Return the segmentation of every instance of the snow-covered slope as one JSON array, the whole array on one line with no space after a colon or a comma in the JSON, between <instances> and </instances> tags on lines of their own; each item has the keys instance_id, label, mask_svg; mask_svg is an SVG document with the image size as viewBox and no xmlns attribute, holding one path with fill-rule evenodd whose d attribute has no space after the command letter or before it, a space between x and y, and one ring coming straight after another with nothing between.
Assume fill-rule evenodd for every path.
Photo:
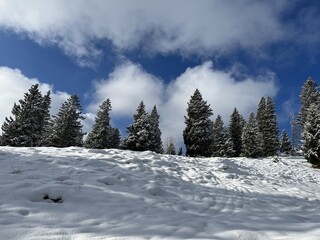
<instances>
[{"instance_id":1,"label":"snow-covered slope","mask_svg":"<svg viewBox=\"0 0 320 240\"><path fill-rule=\"evenodd\" d=\"M281 158L277 163L272 159L257 159L189 158L156 154L151 152L136 152L116 150L91 150L79 148L58 149L54 148L20 148L0 147L0 240L35 239L39 240L98 239L237 239L249 240L282 239L320 239L320 170L312 169L305 160L297 158Z\"/></svg>"}]
</instances>

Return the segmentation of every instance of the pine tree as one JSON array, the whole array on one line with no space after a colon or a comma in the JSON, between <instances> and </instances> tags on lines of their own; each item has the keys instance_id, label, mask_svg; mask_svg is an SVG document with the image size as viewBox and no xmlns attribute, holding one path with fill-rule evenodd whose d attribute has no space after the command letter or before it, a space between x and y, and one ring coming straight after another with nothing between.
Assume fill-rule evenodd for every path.
<instances>
[{"instance_id":1,"label":"pine tree","mask_svg":"<svg viewBox=\"0 0 320 240\"><path fill-rule=\"evenodd\" d=\"M234 155L233 144L231 139L229 135L228 129L224 127L224 123L221 116L219 115L218 115L213 125L213 152L212 156L215 157L229 157Z\"/></svg>"},{"instance_id":2,"label":"pine tree","mask_svg":"<svg viewBox=\"0 0 320 240\"><path fill-rule=\"evenodd\" d=\"M235 154L233 142L230 136L230 134L228 128L224 127L223 132L224 146L222 154L223 157L233 157Z\"/></svg>"},{"instance_id":3,"label":"pine tree","mask_svg":"<svg viewBox=\"0 0 320 240\"><path fill-rule=\"evenodd\" d=\"M181 156L183 155L183 150L181 146L178 151L178 154L176 155Z\"/></svg>"},{"instance_id":4,"label":"pine tree","mask_svg":"<svg viewBox=\"0 0 320 240\"><path fill-rule=\"evenodd\" d=\"M268 97L267 99L266 106L266 129L262 133L264 140L264 154L267 156L275 156L279 147L279 139L278 135L279 133L277 120L276 115L275 105L274 104L272 98Z\"/></svg>"},{"instance_id":5,"label":"pine tree","mask_svg":"<svg viewBox=\"0 0 320 240\"><path fill-rule=\"evenodd\" d=\"M309 106L308 113L305 120L304 127L302 133L302 137L303 143L302 148L304 155L305 158L311 163L315 165L320 166L320 113L319 104L314 103Z\"/></svg>"},{"instance_id":6,"label":"pine tree","mask_svg":"<svg viewBox=\"0 0 320 240\"><path fill-rule=\"evenodd\" d=\"M13 117L6 118L4 123L2 126L3 135L2 136L2 145L19 146L30 147L39 146L44 130L49 118L50 118L49 109L51 100L49 91L44 97L39 90L39 84L34 84L36 85L32 85L28 92L24 94L24 99L19 100L19 104L14 104L12 111Z\"/></svg>"},{"instance_id":7,"label":"pine tree","mask_svg":"<svg viewBox=\"0 0 320 240\"><path fill-rule=\"evenodd\" d=\"M288 135L286 131L285 130L284 128L281 135L280 144L280 152L283 153L287 154L291 153L292 149L292 146Z\"/></svg>"},{"instance_id":8,"label":"pine tree","mask_svg":"<svg viewBox=\"0 0 320 240\"><path fill-rule=\"evenodd\" d=\"M111 101L108 99L102 103L99 107L99 112L98 110L97 116L95 120L95 124L93 125L92 132L88 134L88 135L84 144L86 148L95 148L99 149L112 148L117 148L119 145L120 138L119 134L119 130L116 129L111 127L110 122L110 116L109 112L112 110Z\"/></svg>"},{"instance_id":9,"label":"pine tree","mask_svg":"<svg viewBox=\"0 0 320 240\"><path fill-rule=\"evenodd\" d=\"M237 109L236 107L230 117L229 129L229 133L233 146L234 153L233 157L239 157L242 151L242 133L244 125L245 122L243 118L239 113Z\"/></svg>"},{"instance_id":10,"label":"pine tree","mask_svg":"<svg viewBox=\"0 0 320 240\"><path fill-rule=\"evenodd\" d=\"M262 137L261 141L262 141L263 148L265 148L265 144L268 140L267 137L267 133L266 133L268 130L266 107L266 99L263 97L262 97L258 105L258 107L256 117L259 129L260 134L261 132ZM265 150L263 154L265 157L266 155Z\"/></svg>"},{"instance_id":11,"label":"pine tree","mask_svg":"<svg viewBox=\"0 0 320 240\"><path fill-rule=\"evenodd\" d=\"M160 117L157 111L157 109L155 105L149 117L150 131L150 143L149 150L158 153L163 153L163 146L161 138L161 131L159 127L159 119Z\"/></svg>"},{"instance_id":12,"label":"pine tree","mask_svg":"<svg viewBox=\"0 0 320 240\"><path fill-rule=\"evenodd\" d=\"M319 101L319 97L318 86L316 82L310 77L309 77L304 84L301 90L300 97L301 104L300 109L298 116L300 126L303 130L303 127L305 123L307 115L308 109L311 105L311 104L316 103Z\"/></svg>"},{"instance_id":13,"label":"pine tree","mask_svg":"<svg viewBox=\"0 0 320 240\"><path fill-rule=\"evenodd\" d=\"M143 102L143 100L139 105L137 109L137 113L133 117L134 119L133 124L128 127L127 128L128 136L123 140L122 144L122 148L137 151L144 151L149 150L150 144L150 124L149 117L146 111L145 110L145 106Z\"/></svg>"},{"instance_id":14,"label":"pine tree","mask_svg":"<svg viewBox=\"0 0 320 240\"><path fill-rule=\"evenodd\" d=\"M166 150L166 154L172 155L176 155L176 151L175 146L173 142L170 142L168 145L168 146Z\"/></svg>"},{"instance_id":15,"label":"pine tree","mask_svg":"<svg viewBox=\"0 0 320 240\"><path fill-rule=\"evenodd\" d=\"M45 140L44 138L43 145L45 146L62 147L79 146L79 147L83 145L83 136L81 120L84 120L84 117L82 115L82 109L78 95L72 95L69 99L62 104L57 115L53 117L46 131Z\"/></svg>"},{"instance_id":16,"label":"pine tree","mask_svg":"<svg viewBox=\"0 0 320 240\"><path fill-rule=\"evenodd\" d=\"M291 112L290 117L291 133L291 137L292 153L297 155L301 148L301 129L299 121L296 116L292 113Z\"/></svg>"},{"instance_id":17,"label":"pine tree","mask_svg":"<svg viewBox=\"0 0 320 240\"><path fill-rule=\"evenodd\" d=\"M261 134L259 130L258 124L254 113L251 113L247 122L245 126L244 127L242 135L242 156L252 158L257 158L261 156L263 150L263 146L261 142Z\"/></svg>"},{"instance_id":18,"label":"pine tree","mask_svg":"<svg viewBox=\"0 0 320 240\"><path fill-rule=\"evenodd\" d=\"M196 89L188 104L187 113L188 117L185 117L186 128L184 129L183 134L184 142L186 146L186 155L192 157L199 156L210 157L212 154L213 132L213 124L209 117L213 114L212 110L207 102L203 100L200 90Z\"/></svg>"}]
</instances>

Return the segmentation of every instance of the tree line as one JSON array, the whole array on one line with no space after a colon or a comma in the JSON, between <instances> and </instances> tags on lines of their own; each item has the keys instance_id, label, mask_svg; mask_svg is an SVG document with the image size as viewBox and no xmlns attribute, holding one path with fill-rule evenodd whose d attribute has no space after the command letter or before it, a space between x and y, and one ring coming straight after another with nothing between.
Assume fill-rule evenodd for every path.
<instances>
[{"instance_id":1,"label":"tree line","mask_svg":"<svg viewBox=\"0 0 320 240\"><path fill-rule=\"evenodd\" d=\"M275 105L271 97L262 97L257 107L257 111L250 113L248 120L244 118L235 107L230 117L228 127L224 123L219 113L213 122L211 119L213 111L210 106L202 97L200 92L197 88L187 104L187 113L185 117L185 128L183 132L183 137L187 156L194 157L200 156L205 157L237 157L241 156L254 158L272 156L278 153L295 154L301 150L307 160L313 164L320 165L320 96L317 84L310 76L302 87L300 96L301 104L300 110L297 116L291 114L291 140L284 129L279 139L279 133ZM133 123L127 127L127 137L121 139L119 128L111 127L110 120L111 102L109 98L100 105L91 132L84 138L83 126L81 122L84 118L79 97L75 95L70 96L61 106L56 116L50 116L50 108L51 102L50 91L43 96L39 89L39 84L34 84L19 102L14 104L12 111L12 116L6 118L1 128L0 145L23 147L35 147L40 146L63 147L75 146L91 148L118 148L139 151L144 151L148 150L160 153L176 154L174 143L170 142L165 151L161 138L161 131L159 127L159 115L155 105L150 114L146 112L144 102L140 103L133 117ZM177 153L182 156L182 146Z\"/></svg>"}]
</instances>

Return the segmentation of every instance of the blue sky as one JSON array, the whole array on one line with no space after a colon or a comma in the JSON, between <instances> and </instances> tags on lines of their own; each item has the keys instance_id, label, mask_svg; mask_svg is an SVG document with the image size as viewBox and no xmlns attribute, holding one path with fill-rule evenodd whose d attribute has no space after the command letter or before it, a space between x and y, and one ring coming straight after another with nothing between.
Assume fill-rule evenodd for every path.
<instances>
[{"instance_id":1,"label":"blue sky","mask_svg":"<svg viewBox=\"0 0 320 240\"><path fill-rule=\"evenodd\" d=\"M156 104L161 115L160 123L164 140L170 137L176 141L177 145L181 145L185 111L189 99L195 88L199 88L204 98L211 104L215 117L221 113L226 123L234 107L238 108L245 117L256 108L261 96L271 96L275 99L280 127L289 129L289 112L298 112L300 88L308 76L312 76L317 82L320 78L319 62L320 58L320 4L317 0L297 1L255 1L251 0L235 1L198 1L194 0L158 1L110 1L94 0L90 1L36 0L25 1L7 0L0 3L0 121L9 116L13 103L21 99L31 84L40 83L42 91L52 90L53 105L51 113L56 113L62 102L71 94L77 93L81 98L86 117L85 130L89 131L98 107L106 98L110 98L113 106L112 116L113 124L121 129L125 136L125 127L129 124L139 102L143 100L149 110Z\"/></svg>"}]
</instances>

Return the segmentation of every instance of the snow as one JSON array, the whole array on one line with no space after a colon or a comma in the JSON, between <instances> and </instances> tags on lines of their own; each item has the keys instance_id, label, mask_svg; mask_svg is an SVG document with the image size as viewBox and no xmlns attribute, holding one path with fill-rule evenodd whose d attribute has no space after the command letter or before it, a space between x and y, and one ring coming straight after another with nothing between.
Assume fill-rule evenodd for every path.
<instances>
[{"instance_id":1,"label":"snow","mask_svg":"<svg viewBox=\"0 0 320 240\"><path fill-rule=\"evenodd\" d=\"M179 156L161 155L150 152L137 152L117 150L92 150L74 147L61 149L53 148L22 148L0 147L0 240L50 240L119 239L208 239L231 240L305 239L312 240L320 239L320 170L311 168L305 159L294 157L282 157L277 160L272 158L258 159L236 158L232 159L220 158L188 158Z\"/></svg>"}]
</instances>

